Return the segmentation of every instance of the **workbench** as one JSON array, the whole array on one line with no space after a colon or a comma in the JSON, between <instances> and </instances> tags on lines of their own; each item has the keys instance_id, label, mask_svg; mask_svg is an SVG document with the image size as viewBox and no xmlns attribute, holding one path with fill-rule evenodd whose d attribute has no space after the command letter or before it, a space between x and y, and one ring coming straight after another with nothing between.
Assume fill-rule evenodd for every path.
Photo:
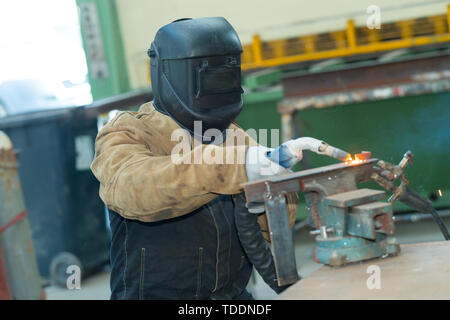
<instances>
[{"instance_id":1,"label":"workbench","mask_svg":"<svg viewBox=\"0 0 450 320\"><path fill-rule=\"evenodd\" d=\"M401 251L399 256L374 259L341 267L330 267L324 265L310 275L290 287L280 295L279 299L292 300L323 299L339 300L392 299L450 299L450 241L442 241L401 245ZM375 288L369 289L367 285L369 277L375 276L374 271L368 266L378 266L380 277L380 289ZM369 281L372 287L375 282Z\"/></svg>"}]
</instances>

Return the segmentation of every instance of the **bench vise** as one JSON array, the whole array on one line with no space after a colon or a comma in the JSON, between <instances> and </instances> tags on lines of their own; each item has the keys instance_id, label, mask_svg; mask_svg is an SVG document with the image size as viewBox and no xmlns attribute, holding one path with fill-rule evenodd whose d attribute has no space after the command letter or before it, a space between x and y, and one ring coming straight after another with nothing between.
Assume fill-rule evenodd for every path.
<instances>
[{"instance_id":1,"label":"bench vise","mask_svg":"<svg viewBox=\"0 0 450 320\"><path fill-rule=\"evenodd\" d=\"M373 168L378 160L370 158L370 153L366 153L362 160L352 161L291 173L285 174L243 184L247 202L252 203L264 201L271 239L272 250L279 286L295 283L298 279L292 235L288 222L285 195L289 193L303 191L306 203L309 223L314 230L310 233L316 236L316 244L314 254L314 261L333 266L341 266L352 262L361 261L373 258L397 255L400 251L399 245L388 242L387 236L394 233L393 209L391 202L384 202L386 192L367 188L359 189L356 184L372 180Z\"/></svg>"}]
</instances>

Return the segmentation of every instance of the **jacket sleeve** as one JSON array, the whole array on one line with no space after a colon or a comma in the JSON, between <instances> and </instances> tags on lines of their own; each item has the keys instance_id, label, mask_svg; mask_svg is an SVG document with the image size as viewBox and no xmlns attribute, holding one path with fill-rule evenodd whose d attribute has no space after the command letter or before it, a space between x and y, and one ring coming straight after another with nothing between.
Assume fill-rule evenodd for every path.
<instances>
[{"instance_id":1,"label":"jacket sleeve","mask_svg":"<svg viewBox=\"0 0 450 320\"><path fill-rule=\"evenodd\" d=\"M157 156L152 150L152 146L148 145L149 138L144 135L149 133L139 127L138 119L126 114L122 117L128 117L127 121L116 121L105 126L98 135L95 144L95 155L91 170L100 182L100 196L107 206L127 218L139 220L147 222L173 218L192 211L212 200L218 194L235 194L241 192L240 184L247 181L245 163L227 164L225 157L244 158L248 146L244 145L236 146L208 146L213 149L213 154L221 151L224 164L193 163L195 152L203 152L207 145L201 145L182 155L178 164L172 161L171 155Z\"/></svg>"}]
</instances>

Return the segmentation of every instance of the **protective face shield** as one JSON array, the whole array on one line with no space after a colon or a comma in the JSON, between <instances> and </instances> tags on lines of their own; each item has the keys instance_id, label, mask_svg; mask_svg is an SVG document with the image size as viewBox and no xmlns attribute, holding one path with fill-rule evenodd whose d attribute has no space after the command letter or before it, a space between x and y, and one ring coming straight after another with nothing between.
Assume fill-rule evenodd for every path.
<instances>
[{"instance_id":1,"label":"protective face shield","mask_svg":"<svg viewBox=\"0 0 450 320\"><path fill-rule=\"evenodd\" d=\"M230 124L242 110L241 65L240 58L242 47L237 34L230 24L222 17L209 18L189 19L178 20L159 29L148 51L151 64L151 82L154 98L154 105L157 110L170 116L182 127L186 129L197 139L206 143L212 142L207 134L217 135L211 131L204 133L209 129L216 129L223 133ZM194 121L202 121L201 132L194 132Z\"/></svg>"}]
</instances>

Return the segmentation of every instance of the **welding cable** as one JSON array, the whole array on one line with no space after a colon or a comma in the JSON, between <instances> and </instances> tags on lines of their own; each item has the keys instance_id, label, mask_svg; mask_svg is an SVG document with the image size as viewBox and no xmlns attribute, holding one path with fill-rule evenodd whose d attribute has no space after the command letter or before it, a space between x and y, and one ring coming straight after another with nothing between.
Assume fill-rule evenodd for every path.
<instances>
[{"instance_id":1,"label":"welding cable","mask_svg":"<svg viewBox=\"0 0 450 320\"><path fill-rule=\"evenodd\" d=\"M399 196L398 200L403 203L419 212L431 213L432 217L440 229L445 239L448 241L450 240L450 236L449 232L441 218L437 212L432 205L430 201L424 198L416 192L407 187L406 187L400 196Z\"/></svg>"},{"instance_id":2,"label":"welding cable","mask_svg":"<svg viewBox=\"0 0 450 320\"><path fill-rule=\"evenodd\" d=\"M437 211L433 208L431 208L429 212L432 216L434 220L437 224L441 231L446 241L450 241L450 236L449 232L444 223L440 217Z\"/></svg>"},{"instance_id":3,"label":"welding cable","mask_svg":"<svg viewBox=\"0 0 450 320\"><path fill-rule=\"evenodd\" d=\"M248 258L265 282L278 294L286 289L291 285L282 286L278 286L274 262L272 254L263 236L259 225L257 221L258 215L249 212L245 206L245 197L242 193L235 197L235 221L240 241Z\"/></svg>"}]
</instances>

